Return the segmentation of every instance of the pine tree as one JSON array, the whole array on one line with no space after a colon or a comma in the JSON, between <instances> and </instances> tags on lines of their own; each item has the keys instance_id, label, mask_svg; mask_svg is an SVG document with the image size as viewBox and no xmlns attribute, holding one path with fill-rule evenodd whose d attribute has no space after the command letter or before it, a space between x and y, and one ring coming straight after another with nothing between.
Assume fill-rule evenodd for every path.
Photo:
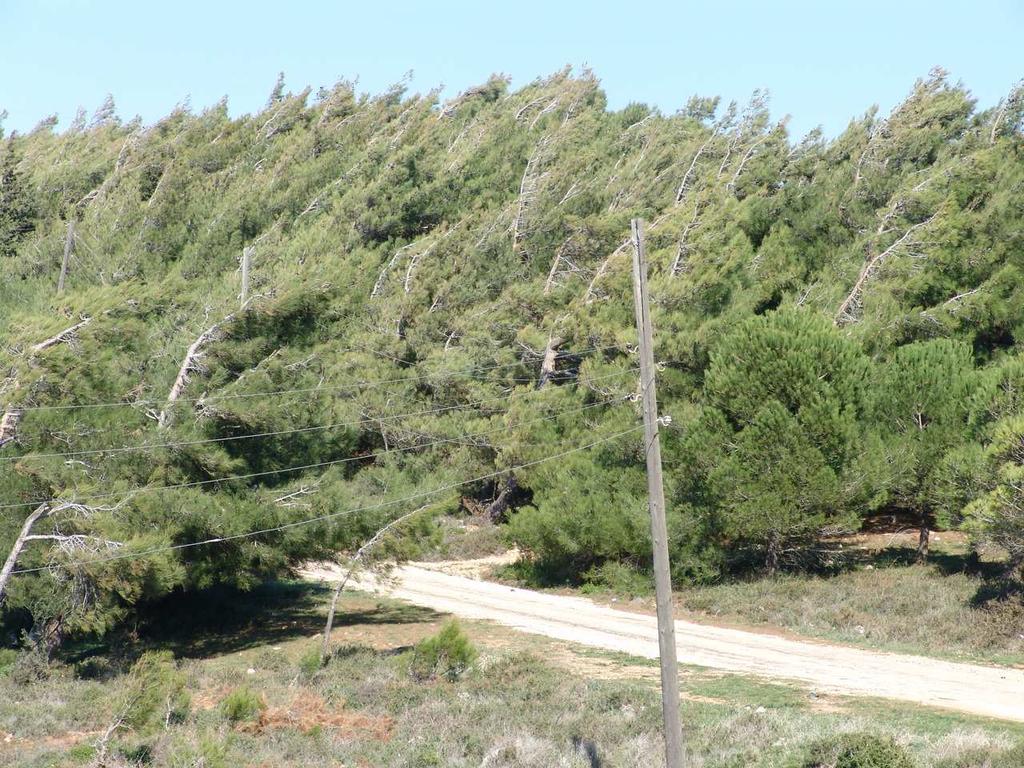
<instances>
[{"instance_id":1,"label":"pine tree","mask_svg":"<svg viewBox=\"0 0 1024 768\"><path fill-rule=\"evenodd\" d=\"M16 254L18 245L34 228L35 210L29 189L19 168L14 135L7 140L3 154L0 158L0 257L10 257Z\"/></svg>"},{"instance_id":2,"label":"pine tree","mask_svg":"<svg viewBox=\"0 0 1024 768\"><path fill-rule=\"evenodd\" d=\"M968 402L974 379L971 351L965 344L947 338L901 346L880 372L879 379L872 391L874 415L891 452L900 457L900 470L890 485L890 502L893 506L913 513L918 520L919 534L918 557L923 560L928 554L930 527L935 511L930 492L946 452L967 440Z\"/></svg>"}]
</instances>

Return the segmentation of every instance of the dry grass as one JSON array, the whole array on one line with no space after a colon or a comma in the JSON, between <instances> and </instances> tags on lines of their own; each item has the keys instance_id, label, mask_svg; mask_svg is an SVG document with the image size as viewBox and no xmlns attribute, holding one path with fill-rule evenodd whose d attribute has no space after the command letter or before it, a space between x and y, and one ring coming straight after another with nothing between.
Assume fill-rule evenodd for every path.
<instances>
[{"instance_id":1,"label":"dry grass","mask_svg":"<svg viewBox=\"0 0 1024 768\"><path fill-rule=\"evenodd\" d=\"M827 577L784 575L776 578L687 589L678 594L682 610L731 622L779 627L799 634L886 649L963 659L1024 663L1024 607L1018 597L978 604L976 599L984 585L980 578L962 573L942 574L937 565L913 565L861 569Z\"/></svg>"},{"instance_id":2,"label":"dry grass","mask_svg":"<svg viewBox=\"0 0 1024 768\"><path fill-rule=\"evenodd\" d=\"M332 658L326 669L304 673L302 659L319 644L292 605L289 615L297 631L287 637L280 632L282 622L265 615L269 643L249 634L244 643L208 630L201 646L222 648L222 652L182 662L192 699L191 715L146 733L121 733L111 752L115 765L127 766L142 754L154 768L309 767L322 765L469 768L590 768L588 753L597 753L601 765L634 768L657 766L661 759L656 668L649 661L591 651L482 624L467 624L465 629L481 651L480 662L459 682L417 682L409 673L409 644L435 631L443 617L363 596L347 596ZM923 768L960 756L995 754L1024 736L1024 728L874 701L830 699L825 707L802 690L694 669L682 669L683 715L691 765L700 768L788 768L810 741L849 730L868 730L896 738L916 755ZM117 672L104 681L77 679L67 666L49 678L22 687L0 678L0 727L14 736L0 747L0 764L31 768L68 768L90 764L94 733L107 725L122 677ZM268 703L262 714L247 723L229 723L217 705L228 693L244 686ZM314 593L317 610L322 593Z\"/></svg>"}]
</instances>

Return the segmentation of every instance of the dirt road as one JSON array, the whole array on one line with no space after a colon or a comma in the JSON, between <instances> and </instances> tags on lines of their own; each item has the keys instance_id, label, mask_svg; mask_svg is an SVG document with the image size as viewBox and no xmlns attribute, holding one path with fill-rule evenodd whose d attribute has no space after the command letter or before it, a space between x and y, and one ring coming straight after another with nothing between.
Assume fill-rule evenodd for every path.
<instances>
[{"instance_id":1,"label":"dirt road","mask_svg":"<svg viewBox=\"0 0 1024 768\"><path fill-rule=\"evenodd\" d=\"M767 679L797 681L820 693L875 696L1024 722L1024 670L956 663L922 657L879 652L812 641L799 641L761 633L676 621L679 662ZM582 598L542 593L496 584L421 566L409 565L396 569L391 584L366 581L361 586L422 606L470 619L489 620L525 632L642 657L657 658L658 650L655 617L619 610ZM341 572L329 566L319 566L304 572L308 578L334 581Z\"/></svg>"}]
</instances>

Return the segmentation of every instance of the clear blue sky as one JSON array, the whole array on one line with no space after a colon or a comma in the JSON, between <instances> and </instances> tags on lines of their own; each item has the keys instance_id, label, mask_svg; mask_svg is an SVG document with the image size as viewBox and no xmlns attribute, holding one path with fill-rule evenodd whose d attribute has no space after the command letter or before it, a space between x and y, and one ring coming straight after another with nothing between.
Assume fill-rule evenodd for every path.
<instances>
[{"instance_id":1,"label":"clear blue sky","mask_svg":"<svg viewBox=\"0 0 1024 768\"><path fill-rule=\"evenodd\" d=\"M198 110L227 95L232 115L261 108L279 71L285 71L288 89L331 84L341 77L358 77L361 89L376 92L414 70L413 89L423 91L442 83L448 95L486 79L491 72L506 72L517 86L567 65L589 65L602 80L612 108L640 100L672 113L694 93L745 100L755 87L769 88L775 115L792 114L791 131L800 134L820 123L832 135L875 102L888 111L931 66L941 64L970 88L983 107L994 104L1024 72L1024 2L1020 0L866 0L669 2L449 1L276 2L71 0L0 0L0 109L9 110L6 129L28 130L45 115L57 113L65 125L80 104L91 112L111 92L123 118L139 115L149 124L187 96Z\"/></svg>"}]
</instances>

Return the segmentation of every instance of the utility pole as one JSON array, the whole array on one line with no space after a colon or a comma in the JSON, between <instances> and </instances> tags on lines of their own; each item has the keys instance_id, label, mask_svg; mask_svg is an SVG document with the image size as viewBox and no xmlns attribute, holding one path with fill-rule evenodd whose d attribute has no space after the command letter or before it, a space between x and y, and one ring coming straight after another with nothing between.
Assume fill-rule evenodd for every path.
<instances>
[{"instance_id":1,"label":"utility pole","mask_svg":"<svg viewBox=\"0 0 1024 768\"><path fill-rule=\"evenodd\" d=\"M59 276L57 288L57 294L59 295L63 293L71 255L73 254L75 237L75 231L74 218L69 218L67 226L67 231L65 244L63 253L62 264Z\"/></svg>"},{"instance_id":2,"label":"utility pole","mask_svg":"<svg viewBox=\"0 0 1024 768\"><path fill-rule=\"evenodd\" d=\"M679 709L678 671L672 604L672 596L659 433L659 420L656 397L652 329L647 288L647 273L642 224L640 220L632 219L631 228L634 249L633 270L634 297L639 343L641 386L644 426L644 440L648 482L649 504L655 582L665 746L667 768L683 768L682 730Z\"/></svg>"},{"instance_id":3,"label":"utility pole","mask_svg":"<svg viewBox=\"0 0 1024 768\"><path fill-rule=\"evenodd\" d=\"M243 250L241 268L241 280L242 284L240 298L240 307L244 310L249 294L249 278L251 261L253 246L245 246Z\"/></svg>"}]
</instances>

